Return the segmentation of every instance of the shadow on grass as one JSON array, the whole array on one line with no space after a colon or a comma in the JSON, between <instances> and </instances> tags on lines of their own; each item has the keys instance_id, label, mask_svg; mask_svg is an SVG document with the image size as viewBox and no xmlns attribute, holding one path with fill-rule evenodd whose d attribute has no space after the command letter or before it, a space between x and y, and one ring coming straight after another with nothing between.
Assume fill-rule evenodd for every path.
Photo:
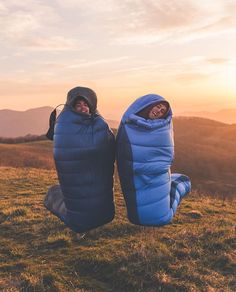
<instances>
[{"instance_id":1,"label":"shadow on grass","mask_svg":"<svg viewBox=\"0 0 236 292\"><path fill-rule=\"evenodd\" d=\"M7 217L4 213L0 211L0 224L4 223L7 219Z\"/></svg>"},{"instance_id":2,"label":"shadow on grass","mask_svg":"<svg viewBox=\"0 0 236 292\"><path fill-rule=\"evenodd\" d=\"M25 273L24 272L21 276L20 291L50 291L55 292L60 291L55 285L55 281L53 276L49 274L43 275L42 277L38 278L33 275Z\"/></svg>"},{"instance_id":3,"label":"shadow on grass","mask_svg":"<svg viewBox=\"0 0 236 292\"><path fill-rule=\"evenodd\" d=\"M212 268L219 272L223 275L235 275L236 273L236 254L234 253L230 253L232 254L224 254L220 256L214 260L213 261L211 267L212 265Z\"/></svg>"},{"instance_id":4,"label":"shadow on grass","mask_svg":"<svg viewBox=\"0 0 236 292\"><path fill-rule=\"evenodd\" d=\"M19 243L26 243L31 242L36 239L37 239L37 234L32 233L34 232L24 231L24 228L20 228L23 226L20 224L15 224L11 223L11 225L9 224L5 224L1 225L1 232L2 236L6 239L12 239L12 235L14 234L14 239Z\"/></svg>"},{"instance_id":5,"label":"shadow on grass","mask_svg":"<svg viewBox=\"0 0 236 292\"><path fill-rule=\"evenodd\" d=\"M126 236L134 235L140 232L141 230L142 229L138 226L132 225L128 223L126 224L113 224L109 226L102 227L95 229L90 232L88 232L88 238L92 239L93 240L98 240L99 238L112 239L124 238Z\"/></svg>"},{"instance_id":6,"label":"shadow on grass","mask_svg":"<svg viewBox=\"0 0 236 292\"><path fill-rule=\"evenodd\" d=\"M27 265L24 263L15 263L17 264L6 265L2 265L0 268L0 272L6 273L17 274L22 273L22 271L26 269Z\"/></svg>"},{"instance_id":7,"label":"shadow on grass","mask_svg":"<svg viewBox=\"0 0 236 292\"><path fill-rule=\"evenodd\" d=\"M131 246L127 247L126 254L120 253L122 254L117 253L117 256L103 253L98 251L94 253L91 251L85 252L73 260L69 262L65 265L69 266L81 276L86 278L88 277L93 281L99 281L105 284L112 291L160 291L189 291L189 287L169 281L167 281L160 275L170 273L170 266L171 262L169 256L162 253L157 250L155 252L152 248L148 249L146 245L143 248L141 243L139 247Z\"/></svg>"},{"instance_id":8,"label":"shadow on grass","mask_svg":"<svg viewBox=\"0 0 236 292\"><path fill-rule=\"evenodd\" d=\"M39 251L40 250L57 249L64 248L70 246L70 242L68 240L61 238L63 239L58 239L54 241L50 242L47 242L38 246Z\"/></svg>"}]
</instances>

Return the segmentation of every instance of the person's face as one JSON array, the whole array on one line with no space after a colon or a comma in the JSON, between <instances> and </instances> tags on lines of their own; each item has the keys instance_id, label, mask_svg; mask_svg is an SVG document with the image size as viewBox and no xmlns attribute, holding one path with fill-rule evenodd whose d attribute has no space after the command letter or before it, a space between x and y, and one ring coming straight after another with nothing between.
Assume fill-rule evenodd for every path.
<instances>
[{"instance_id":1,"label":"person's face","mask_svg":"<svg viewBox=\"0 0 236 292\"><path fill-rule=\"evenodd\" d=\"M149 115L149 119L159 119L163 117L167 112L168 109L166 104L162 103L160 103L156 105L150 110Z\"/></svg>"},{"instance_id":2,"label":"person's face","mask_svg":"<svg viewBox=\"0 0 236 292\"><path fill-rule=\"evenodd\" d=\"M84 113L89 114L89 108L88 104L85 100L79 99L81 100L77 100L74 107L76 111L80 113Z\"/></svg>"}]
</instances>

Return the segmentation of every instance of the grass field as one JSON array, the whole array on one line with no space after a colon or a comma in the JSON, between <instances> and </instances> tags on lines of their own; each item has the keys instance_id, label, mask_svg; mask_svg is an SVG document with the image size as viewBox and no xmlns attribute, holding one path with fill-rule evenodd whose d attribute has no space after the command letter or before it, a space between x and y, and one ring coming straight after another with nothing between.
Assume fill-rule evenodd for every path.
<instances>
[{"instance_id":1,"label":"grass field","mask_svg":"<svg viewBox=\"0 0 236 292\"><path fill-rule=\"evenodd\" d=\"M90 233L82 241L77 241L74 233L67 228L54 216L49 213L43 206L43 199L49 186L57 183L56 171L47 169L2 167L0 169L0 222L1 226L0 235L0 291L139 291L236 291L235 273L236 269L236 243L235 238L236 206L235 201L223 201L193 191L182 203L171 225L159 228L145 228L132 225L127 221L124 203L117 175L115 177L115 188L116 216L113 222Z\"/></svg>"},{"instance_id":2,"label":"grass field","mask_svg":"<svg viewBox=\"0 0 236 292\"><path fill-rule=\"evenodd\" d=\"M25 143L15 144L0 144L0 154L1 152L0 161L0 166L21 167L27 167L49 169L54 169L53 153L52 142L47 140L45 141L37 141Z\"/></svg>"}]
</instances>

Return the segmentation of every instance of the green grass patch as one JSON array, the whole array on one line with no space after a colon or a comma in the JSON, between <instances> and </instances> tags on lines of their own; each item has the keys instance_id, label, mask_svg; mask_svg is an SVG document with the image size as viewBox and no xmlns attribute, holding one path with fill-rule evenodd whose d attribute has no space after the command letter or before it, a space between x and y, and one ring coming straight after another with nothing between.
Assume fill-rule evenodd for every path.
<instances>
[{"instance_id":1,"label":"green grass patch","mask_svg":"<svg viewBox=\"0 0 236 292\"><path fill-rule=\"evenodd\" d=\"M84 239L78 241L75 234L70 230L58 219L47 211L43 205L43 199L50 185L57 184L57 177L55 171L51 170L32 168L21 168L1 167L0 184L1 191L0 204L1 241L0 252L0 291L129 291L235 291L235 267L236 261L235 250L236 246L235 237L236 210L235 202L216 199L194 192L184 199L171 225L157 228L136 226L129 223L126 216L125 204L122 196L118 178L116 173L115 182L116 216L113 222L88 233Z\"/></svg>"}]
</instances>

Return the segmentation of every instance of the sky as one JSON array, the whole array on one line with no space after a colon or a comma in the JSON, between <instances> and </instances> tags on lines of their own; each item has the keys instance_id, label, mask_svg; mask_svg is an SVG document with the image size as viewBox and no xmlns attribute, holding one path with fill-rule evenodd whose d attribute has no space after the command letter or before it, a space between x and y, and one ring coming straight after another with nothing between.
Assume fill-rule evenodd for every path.
<instances>
[{"instance_id":1,"label":"sky","mask_svg":"<svg viewBox=\"0 0 236 292\"><path fill-rule=\"evenodd\" d=\"M236 16L236 1L226 0L131 0L66 0L36 1L0 0L0 109L24 110L44 106L55 106L65 102L67 91L76 86L84 86L92 88L98 95L98 108L105 118L117 120L125 110L136 98L149 93L156 93L165 97L171 104L174 114L189 111L214 111L224 108L236 108Z\"/></svg>"}]
</instances>

